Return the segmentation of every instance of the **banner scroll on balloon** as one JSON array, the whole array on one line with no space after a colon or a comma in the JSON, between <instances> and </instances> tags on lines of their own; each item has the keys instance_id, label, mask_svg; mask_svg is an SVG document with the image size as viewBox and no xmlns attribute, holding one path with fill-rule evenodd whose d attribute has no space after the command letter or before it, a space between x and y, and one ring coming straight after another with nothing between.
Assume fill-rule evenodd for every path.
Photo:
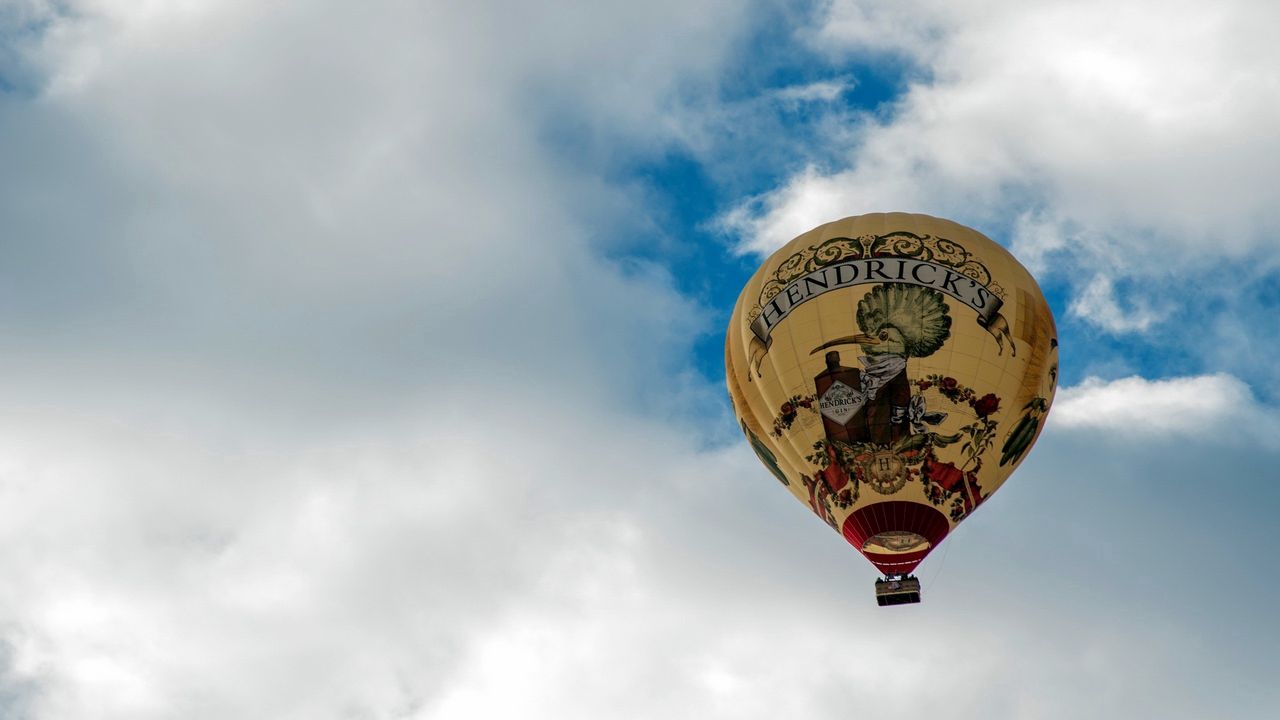
<instances>
[{"instance_id":1,"label":"banner scroll on balloon","mask_svg":"<svg viewBox=\"0 0 1280 720\"><path fill-rule=\"evenodd\" d=\"M766 283L754 308L748 314L753 338L751 364L756 376L760 377L760 366L771 345L771 332L799 306L826 293L855 286L876 283L913 285L937 290L972 308L977 314L976 323L993 336L1001 354L1006 346L1016 355L1007 320L1000 314L1005 290L992 280L986 268L958 243L948 239L898 232L885 235L856 238L836 237L813 246L784 260Z\"/></svg>"}]
</instances>

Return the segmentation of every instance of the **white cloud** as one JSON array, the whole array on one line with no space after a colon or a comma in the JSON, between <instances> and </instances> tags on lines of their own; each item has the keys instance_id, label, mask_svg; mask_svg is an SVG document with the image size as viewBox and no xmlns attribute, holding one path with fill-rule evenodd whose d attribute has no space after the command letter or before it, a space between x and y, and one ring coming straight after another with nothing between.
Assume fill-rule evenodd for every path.
<instances>
[{"instance_id":1,"label":"white cloud","mask_svg":"<svg viewBox=\"0 0 1280 720\"><path fill-rule=\"evenodd\" d=\"M32 718L404 717L424 713L478 647L476 634L537 594L547 568L576 551L588 530L633 524L632 506L658 483L704 470L699 438L683 429L709 389L687 372L687 347L707 320L659 268L611 263L591 239L601 228L637 220L617 189L569 173L541 138L551 110L574 112L585 127L639 146L667 141L657 117L682 73L716 67L739 19L737 6L554 6L347 4L84 3L54 14L23 53L31 94L0 95L0 216L5 217L0 312L5 370L0 414L1 628L11 653L0 673ZM636 548L619 544L601 551L621 565ZM563 571L589 582L594 566Z\"/></svg>"},{"instance_id":2,"label":"white cloud","mask_svg":"<svg viewBox=\"0 0 1280 720\"><path fill-rule=\"evenodd\" d=\"M1023 533L1024 543L959 541L926 606L888 615L870 603L871 572L842 541L778 488L740 443L723 452L704 449L714 413L686 397L715 392L683 367L689 340L707 321L658 268L603 261L597 230L639 220L620 190L572 173L542 142L543 116L574 115L583 132L618 141L617 152L639 152L677 137L666 105L686 80L715 73L744 22L737 4L318 4L76 4L24 56L36 97L0 96L0 217L0 328L0 715L46 719L269 718L664 717L823 717L910 712L963 717L1097 717L1101 711L1201 713L1207 706L1163 687L1159 678L1214 671L1197 657L1166 651L1191 635L1174 610L1140 604L1142 624L1069 604L1061 585L1091 577L1068 562L1012 598L992 573L1035 571L1056 547L992 505L966 532ZM1272 664L1257 661L1232 677L1254 680ZM1025 485L1034 494L1074 478Z\"/></svg>"},{"instance_id":3,"label":"white cloud","mask_svg":"<svg viewBox=\"0 0 1280 720\"><path fill-rule=\"evenodd\" d=\"M222 438L175 433L163 422L95 417L76 420L56 411L9 411L3 425L3 569L14 581L0 597L7 628L18 628L16 649L23 675L39 682L38 717L243 717L263 712L281 718L339 717L354 710L382 718L431 701L475 651L478 633L546 593L560 603L613 591L610 576L650 543L627 533L637 494L700 466L692 449L675 435L609 411L589 416L579 403L535 416L544 430L528 431L535 404L504 386L502 399L478 394L472 417L442 417L374 426L299 443L273 439L266 447L240 448L248 439L233 431ZM253 422L233 415L223 422L251 427ZM633 454L648 458L644 463L618 463ZM613 427L617 433L595 434L594 427Z\"/></svg>"},{"instance_id":4,"label":"white cloud","mask_svg":"<svg viewBox=\"0 0 1280 720\"><path fill-rule=\"evenodd\" d=\"M832 80L830 81L820 81L799 85L787 86L776 90L773 94L776 99L784 102L797 103L821 101L828 102L836 99L853 88L855 83L845 80Z\"/></svg>"},{"instance_id":5,"label":"white cloud","mask_svg":"<svg viewBox=\"0 0 1280 720\"><path fill-rule=\"evenodd\" d=\"M906 76L911 81L890 114L860 117L851 140L829 144L836 171L802 170L763 195L725 215L725 226L740 237L740 249L764 254L819 223L862 212L901 210L938 214L997 233L1012 223L1012 244L1042 268L1051 254L1054 267L1089 289L1095 269L1103 266L1115 277L1153 278L1172 272L1199 272L1204 258L1224 254L1236 260L1273 245L1280 234L1280 192L1271 180L1280 143L1272 129L1280 120L1280 88L1271 69L1280 64L1280 51L1263 30L1280 22L1280 11L1274 3L1247 1L1212 4L1147 2L943 3L925 1L884 5L850 0L832 3L811 41L837 58L896 52L916 68Z\"/></svg>"},{"instance_id":6,"label":"white cloud","mask_svg":"<svg viewBox=\"0 0 1280 720\"><path fill-rule=\"evenodd\" d=\"M1218 442L1224 440L1259 441L1273 446L1277 421L1273 413L1259 404L1246 384L1229 374L1219 374L1152 380L1136 376L1109 381L1090 376L1076 386L1062 388L1058 393L1050 415L1050 425L1075 429L1100 430L1125 436L1155 436L1182 437Z\"/></svg>"},{"instance_id":7,"label":"white cloud","mask_svg":"<svg viewBox=\"0 0 1280 720\"><path fill-rule=\"evenodd\" d=\"M1104 275L1096 275L1077 295L1070 305L1069 311L1073 315L1084 319L1114 333L1134 331L1142 332L1147 330L1154 324L1163 319L1161 315L1153 311L1141 300L1136 301L1135 307L1122 308L1116 298L1113 284L1110 278Z\"/></svg>"}]
</instances>

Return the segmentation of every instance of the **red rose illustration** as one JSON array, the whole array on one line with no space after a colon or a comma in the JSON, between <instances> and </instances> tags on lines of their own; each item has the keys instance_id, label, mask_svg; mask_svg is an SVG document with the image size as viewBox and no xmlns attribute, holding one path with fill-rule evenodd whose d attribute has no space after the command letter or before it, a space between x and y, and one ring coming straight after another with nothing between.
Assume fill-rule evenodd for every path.
<instances>
[{"instance_id":1,"label":"red rose illustration","mask_svg":"<svg viewBox=\"0 0 1280 720\"><path fill-rule=\"evenodd\" d=\"M979 417L984 418L999 410L999 398L991 393L989 393L978 399L969 401L971 405Z\"/></svg>"},{"instance_id":2,"label":"red rose illustration","mask_svg":"<svg viewBox=\"0 0 1280 720\"><path fill-rule=\"evenodd\" d=\"M794 405L790 402L785 402L781 407L781 414L785 416L790 415L795 413L795 409Z\"/></svg>"},{"instance_id":3,"label":"red rose illustration","mask_svg":"<svg viewBox=\"0 0 1280 720\"><path fill-rule=\"evenodd\" d=\"M940 389L944 391L954 391L958 386L958 382L955 378L949 377L945 377L940 380L939 385Z\"/></svg>"}]
</instances>

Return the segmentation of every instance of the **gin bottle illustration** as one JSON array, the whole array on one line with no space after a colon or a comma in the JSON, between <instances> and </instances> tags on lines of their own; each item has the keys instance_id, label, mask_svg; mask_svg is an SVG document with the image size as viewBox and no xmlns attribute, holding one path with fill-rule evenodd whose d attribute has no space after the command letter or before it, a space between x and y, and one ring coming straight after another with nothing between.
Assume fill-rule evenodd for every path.
<instances>
[{"instance_id":1,"label":"gin bottle illustration","mask_svg":"<svg viewBox=\"0 0 1280 720\"><path fill-rule=\"evenodd\" d=\"M867 399L861 389L861 370L841 365L840 352L830 351L825 354L826 369L814 378L825 433L828 441L839 441L852 444L867 442L870 438L864 408Z\"/></svg>"},{"instance_id":2,"label":"gin bottle illustration","mask_svg":"<svg viewBox=\"0 0 1280 720\"><path fill-rule=\"evenodd\" d=\"M912 393L906 370L908 359L928 357L938 350L950 335L951 319L941 293L929 288L901 285L884 285L875 287L858 302L856 317L860 333L831 340L814 349L813 354L838 345L857 344L864 353L860 359L863 367L858 373L858 413L847 422L840 423L850 435L856 434L877 445L891 446L911 434L910 411ZM832 353L827 352L828 372L832 369ZM849 426L860 421L861 431ZM829 416L824 408L824 421ZM834 365L839 366L838 356Z\"/></svg>"}]
</instances>

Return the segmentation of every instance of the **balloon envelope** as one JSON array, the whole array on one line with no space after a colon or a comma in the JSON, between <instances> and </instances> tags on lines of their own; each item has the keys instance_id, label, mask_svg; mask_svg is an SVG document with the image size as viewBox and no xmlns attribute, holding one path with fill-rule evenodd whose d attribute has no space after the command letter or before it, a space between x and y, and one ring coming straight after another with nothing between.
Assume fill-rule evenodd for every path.
<instances>
[{"instance_id":1,"label":"balloon envelope","mask_svg":"<svg viewBox=\"0 0 1280 720\"><path fill-rule=\"evenodd\" d=\"M908 574L960 523L1005 482L1038 437L1056 390L1058 354L1054 318L1034 278L1006 250L976 231L953 222L922 215L891 213L856 216L823 225L794 239L763 262L739 296L726 335L726 373L729 392L739 422L754 451L775 479L844 537L885 575Z\"/></svg>"}]
</instances>

